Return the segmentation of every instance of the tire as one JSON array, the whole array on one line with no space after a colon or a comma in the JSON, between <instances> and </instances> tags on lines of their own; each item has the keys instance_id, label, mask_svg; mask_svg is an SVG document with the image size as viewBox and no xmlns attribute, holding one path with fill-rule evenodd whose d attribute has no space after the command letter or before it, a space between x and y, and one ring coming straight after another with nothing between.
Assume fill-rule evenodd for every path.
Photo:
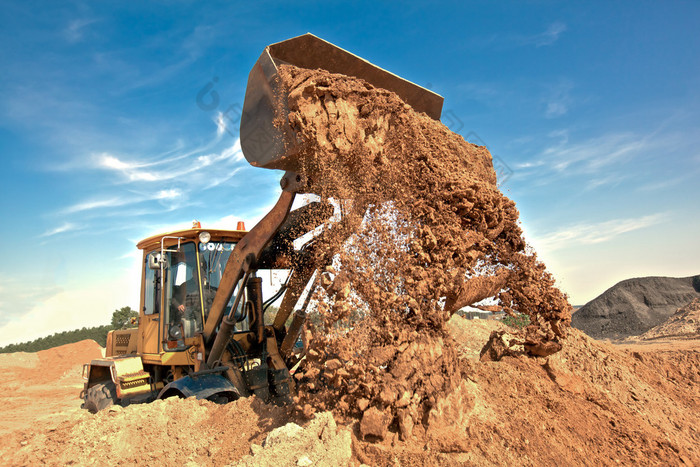
<instances>
[{"instance_id":1,"label":"tire","mask_svg":"<svg viewBox=\"0 0 700 467\"><path fill-rule=\"evenodd\" d=\"M115 384L111 381L101 384L97 384L87 389L85 398L85 402L83 407L91 413L96 413L101 410L105 409L117 403L116 390Z\"/></svg>"}]
</instances>

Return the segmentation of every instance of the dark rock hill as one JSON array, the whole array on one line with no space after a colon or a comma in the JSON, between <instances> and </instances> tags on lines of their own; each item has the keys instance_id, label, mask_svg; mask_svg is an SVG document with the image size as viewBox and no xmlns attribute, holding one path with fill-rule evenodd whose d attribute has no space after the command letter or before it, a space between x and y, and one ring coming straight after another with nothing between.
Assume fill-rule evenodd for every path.
<instances>
[{"instance_id":1,"label":"dark rock hill","mask_svg":"<svg viewBox=\"0 0 700 467\"><path fill-rule=\"evenodd\" d=\"M641 334L667 320L679 308L700 297L700 275L684 278L654 277L636 278L621 281L576 311L572 318L572 325L597 339L616 339Z\"/></svg>"}]
</instances>

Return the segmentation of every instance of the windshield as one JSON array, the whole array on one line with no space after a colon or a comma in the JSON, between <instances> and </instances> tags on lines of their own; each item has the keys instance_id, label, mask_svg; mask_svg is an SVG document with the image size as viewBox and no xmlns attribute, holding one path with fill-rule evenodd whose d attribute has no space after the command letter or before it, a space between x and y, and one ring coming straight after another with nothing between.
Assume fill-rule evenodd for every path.
<instances>
[{"instance_id":1,"label":"windshield","mask_svg":"<svg viewBox=\"0 0 700 467\"><path fill-rule=\"evenodd\" d=\"M199 243L200 268L202 280L202 286L205 321L208 316L226 266L230 256L237 243L211 241L205 244ZM289 277L289 270L273 270L261 269L256 272L263 280L263 295L270 297L270 302L264 304L273 306L270 314L265 316L274 317L275 304L278 304L281 299L281 290ZM244 312L246 299L244 295L234 315L236 331L245 331L249 329L249 316ZM228 315L241 285L242 279L237 285L229 301L224 308L224 314Z\"/></svg>"},{"instance_id":2,"label":"windshield","mask_svg":"<svg viewBox=\"0 0 700 467\"><path fill-rule=\"evenodd\" d=\"M199 293L199 281L197 269L196 246L192 243L183 243L180 251L168 252L169 273L166 278L167 301L166 308L168 315L167 319L168 331L173 337L177 336L178 328L184 337L193 337L195 333L202 331L202 317Z\"/></svg>"},{"instance_id":3,"label":"windshield","mask_svg":"<svg viewBox=\"0 0 700 467\"><path fill-rule=\"evenodd\" d=\"M202 286L204 301L205 312L205 317L207 317L222 278L226 264L236 244L231 242L222 242L210 241L209 243L199 243L200 267L202 278ZM237 292L237 287L226 307L227 313L230 308ZM242 309L243 302L239 305Z\"/></svg>"}]
</instances>

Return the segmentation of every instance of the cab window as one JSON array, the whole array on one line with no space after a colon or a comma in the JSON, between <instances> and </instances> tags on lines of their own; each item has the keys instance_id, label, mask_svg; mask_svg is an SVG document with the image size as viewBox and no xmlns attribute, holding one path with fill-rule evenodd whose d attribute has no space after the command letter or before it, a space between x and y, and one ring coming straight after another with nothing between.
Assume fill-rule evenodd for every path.
<instances>
[{"instance_id":1,"label":"cab window","mask_svg":"<svg viewBox=\"0 0 700 467\"><path fill-rule=\"evenodd\" d=\"M180 251L174 252L168 252L168 264L169 264L167 281L167 303L169 331L176 336L178 328L184 337L192 337L203 329L199 281L199 271L197 265L197 257L194 243L189 242L181 245Z\"/></svg>"},{"instance_id":2,"label":"cab window","mask_svg":"<svg viewBox=\"0 0 700 467\"><path fill-rule=\"evenodd\" d=\"M143 310L145 315L150 315L159 313L160 303L159 304L160 294L160 282L159 271L150 268L148 259L150 255L147 255L144 264L145 277L144 292L144 303Z\"/></svg>"}]
</instances>

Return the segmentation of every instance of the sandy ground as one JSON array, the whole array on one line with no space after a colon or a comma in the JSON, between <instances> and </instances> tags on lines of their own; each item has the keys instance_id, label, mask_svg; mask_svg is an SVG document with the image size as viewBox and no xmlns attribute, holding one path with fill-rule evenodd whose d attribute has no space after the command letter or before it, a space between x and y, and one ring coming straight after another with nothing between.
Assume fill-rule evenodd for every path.
<instances>
[{"instance_id":1,"label":"sandy ground","mask_svg":"<svg viewBox=\"0 0 700 467\"><path fill-rule=\"evenodd\" d=\"M0 428L1 435L20 429L25 429L41 423L54 424L80 411L81 401L78 396L83 387L82 372L82 364L103 356L103 350L95 341L84 341L77 343L63 346L35 353L0 354L0 403L2 414L2 421Z\"/></svg>"},{"instance_id":2,"label":"sandy ground","mask_svg":"<svg viewBox=\"0 0 700 467\"><path fill-rule=\"evenodd\" d=\"M0 356L0 400L3 441L0 453L7 465L129 464L242 465L406 465L535 465L634 464L696 465L700 464L700 340L614 344L596 341L575 330L567 337L563 351L544 359L514 355L497 362L480 362L478 353L492 331L505 328L496 321L469 321L456 317L449 322L450 333L457 342L466 375L456 391L439 400L416 428L411 439L401 440L398 427L389 427L384 439L361 440L359 422L335 423L330 412L319 414L311 422L294 418L288 409L268 406L253 398L221 406L205 401L171 399L146 405L136 405L91 415L80 409L81 363L100 355L101 348L93 342L85 341L33 354L20 353Z\"/></svg>"}]
</instances>

